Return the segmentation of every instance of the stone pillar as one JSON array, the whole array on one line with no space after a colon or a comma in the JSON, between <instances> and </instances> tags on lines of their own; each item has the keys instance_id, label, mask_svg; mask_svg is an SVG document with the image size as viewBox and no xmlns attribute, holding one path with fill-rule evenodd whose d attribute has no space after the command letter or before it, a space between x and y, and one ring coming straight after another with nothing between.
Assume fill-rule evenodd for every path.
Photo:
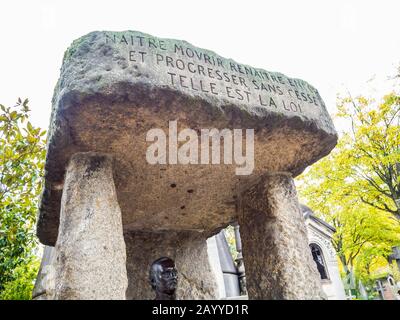
<instances>
[{"instance_id":1,"label":"stone pillar","mask_svg":"<svg viewBox=\"0 0 400 320\"><path fill-rule=\"evenodd\" d=\"M289 173L264 174L257 183L243 192L240 199L238 216L240 226L244 260L246 268L247 287L249 299L319 299L324 298L319 275L309 249L306 226L301 212L293 179Z\"/></svg>"},{"instance_id":2,"label":"stone pillar","mask_svg":"<svg viewBox=\"0 0 400 320\"><path fill-rule=\"evenodd\" d=\"M122 227L121 212L117 200L112 171L112 158L107 155L95 153L78 153L71 157L66 173L61 205L59 233L55 249L55 299L125 299L127 286L126 253Z\"/></svg>"}]
</instances>

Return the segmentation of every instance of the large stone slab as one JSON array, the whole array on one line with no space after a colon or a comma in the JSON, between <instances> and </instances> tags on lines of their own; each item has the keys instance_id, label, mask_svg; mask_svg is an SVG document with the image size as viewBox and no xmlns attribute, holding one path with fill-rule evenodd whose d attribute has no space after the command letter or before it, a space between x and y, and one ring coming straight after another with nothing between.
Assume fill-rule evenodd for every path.
<instances>
[{"instance_id":1,"label":"large stone slab","mask_svg":"<svg viewBox=\"0 0 400 320\"><path fill-rule=\"evenodd\" d=\"M59 220L59 212L65 169L69 159L74 153L91 151L111 154L115 160L114 177L125 230L191 230L211 235L234 219L237 188L241 181L251 179L266 171L287 171L296 176L311 164L329 153L336 143L337 135L323 101L315 88L303 80L289 78L282 74L248 66L222 57L211 51L198 48L184 41L157 38L140 32L128 31L124 32L92 32L75 41L65 53L60 77L55 89L48 141L45 182L38 225L38 235L42 243L55 245ZM146 160L146 151L150 143L145 140L149 129L160 128L168 132L169 121L177 120L178 130L189 128L199 131L204 128L255 129L255 168L250 176L235 175L236 164L228 165L187 165L177 164L151 165Z\"/></svg>"}]
</instances>

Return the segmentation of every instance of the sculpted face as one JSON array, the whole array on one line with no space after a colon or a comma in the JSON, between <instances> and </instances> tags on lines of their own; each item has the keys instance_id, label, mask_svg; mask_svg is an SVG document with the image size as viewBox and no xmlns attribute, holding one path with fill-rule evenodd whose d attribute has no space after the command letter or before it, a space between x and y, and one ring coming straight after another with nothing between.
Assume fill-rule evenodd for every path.
<instances>
[{"instance_id":1,"label":"sculpted face","mask_svg":"<svg viewBox=\"0 0 400 320\"><path fill-rule=\"evenodd\" d=\"M155 289L157 293L167 294L170 295L174 294L177 284L178 279L177 272L174 261L169 258L162 258L157 260L153 263L152 268L151 282L153 289Z\"/></svg>"}]
</instances>

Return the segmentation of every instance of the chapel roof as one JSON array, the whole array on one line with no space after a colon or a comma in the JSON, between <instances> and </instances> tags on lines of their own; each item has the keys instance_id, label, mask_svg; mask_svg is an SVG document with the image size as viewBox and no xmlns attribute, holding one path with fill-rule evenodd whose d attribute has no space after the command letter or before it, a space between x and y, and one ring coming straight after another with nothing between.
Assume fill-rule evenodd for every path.
<instances>
[{"instance_id":1,"label":"chapel roof","mask_svg":"<svg viewBox=\"0 0 400 320\"><path fill-rule=\"evenodd\" d=\"M303 204L300 204L300 205L304 218L307 219L309 218L318 223L321 224L331 230L332 232L336 232L336 229L332 226L323 220L317 217L313 211L312 210L312 209L307 206Z\"/></svg>"}]
</instances>

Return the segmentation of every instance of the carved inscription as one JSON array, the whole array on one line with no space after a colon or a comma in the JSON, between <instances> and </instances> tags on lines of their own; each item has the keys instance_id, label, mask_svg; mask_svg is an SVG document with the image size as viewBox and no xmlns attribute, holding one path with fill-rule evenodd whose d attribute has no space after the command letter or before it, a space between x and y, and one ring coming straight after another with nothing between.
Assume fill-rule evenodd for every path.
<instances>
[{"instance_id":1,"label":"carved inscription","mask_svg":"<svg viewBox=\"0 0 400 320\"><path fill-rule=\"evenodd\" d=\"M126 50L126 60L134 67L139 68L141 64L150 64L162 73L167 85L181 89L229 99L234 103L243 103L284 112L304 113L305 108L320 108L322 101L317 91L312 87L302 80L289 78L279 73L268 72L264 70L237 63L231 60L223 58L212 52L194 47L183 41L160 39L134 33L127 32L126 34L104 33L104 43L115 45L121 50Z\"/></svg>"}]
</instances>

